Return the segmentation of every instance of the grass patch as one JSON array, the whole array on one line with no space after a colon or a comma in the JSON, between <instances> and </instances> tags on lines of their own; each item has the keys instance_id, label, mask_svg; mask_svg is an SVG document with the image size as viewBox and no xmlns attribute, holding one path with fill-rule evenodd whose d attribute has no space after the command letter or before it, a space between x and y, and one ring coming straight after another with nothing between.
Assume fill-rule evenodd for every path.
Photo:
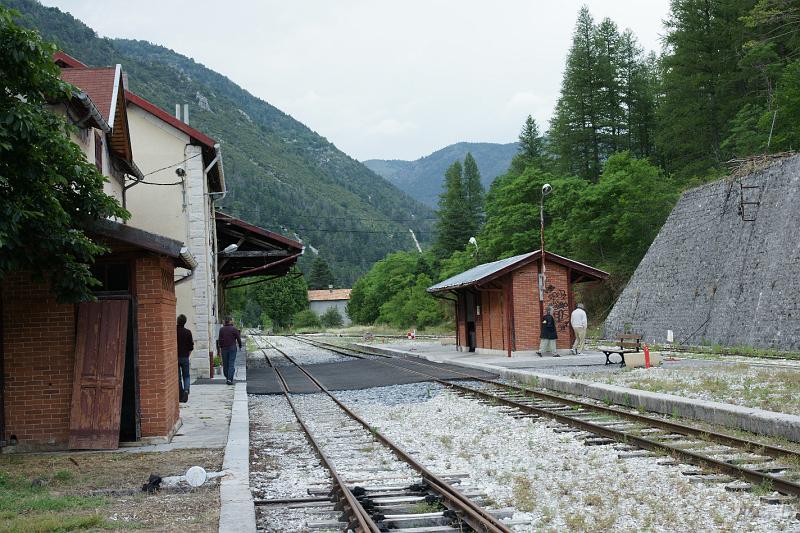
<instances>
[{"instance_id":1,"label":"grass patch","mask_svg":"<svg viewBox=\"0 0 800 533\"><path fill-rule=\"evenodd\" d=\"M71 471L59 470L49 479L38 478L32 481L21 476L0 472L0 529L1 533L12 532L16 533L62 532L101 527L106 525L105 519L95 514L70 514L77 512L108 506L108 502L105 498L77 495L55 494L46 487L52 482L66 482L72 479Z\"/></svg>"},{"instance_id":2,"label":"grass patch","mask_svg":"<svg viewBox=\"0 0 800 533\"><path fill-rule=\"evenodd\" d=\"M105 529L110 526L102 517L95 515L64 516L59 514L47 513L48 514L14 516L7 519L0 513L0 518L3 518L3 522L0 526L0 532L5 533L59 533L100 528Z\"/></svg>"}]
</instances>

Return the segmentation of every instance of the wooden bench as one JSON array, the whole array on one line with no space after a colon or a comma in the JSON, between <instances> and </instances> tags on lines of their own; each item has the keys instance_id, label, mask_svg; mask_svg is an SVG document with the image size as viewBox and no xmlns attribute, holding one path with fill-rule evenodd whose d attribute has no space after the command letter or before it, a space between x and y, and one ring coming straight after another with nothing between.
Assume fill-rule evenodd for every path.
<instances>
[{"instance_id":1,"label":"wooden bench","mask_svg":"<svg viewBox=\"0 0 800 533\"><path fill-rule=\"evenodd\" d=\"M605 365L614 364L610 360L610 355L614 354L618 354L621 358L620 366L625 366L625 353L637 353L641 351L641 345L642 335L636 334L620 334L615 338L619 339L619 344L616 346L601 346L597 349L605 354L606 360Z\"/></svg>"}]
</instances>

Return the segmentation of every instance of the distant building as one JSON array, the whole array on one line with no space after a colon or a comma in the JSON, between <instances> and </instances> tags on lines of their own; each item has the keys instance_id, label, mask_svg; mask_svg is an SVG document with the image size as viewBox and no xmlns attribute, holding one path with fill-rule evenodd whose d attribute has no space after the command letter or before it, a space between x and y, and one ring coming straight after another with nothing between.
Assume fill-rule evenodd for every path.
<instances>
[{"instance_id":1,"label":"distant building","mask_svg":"<svg viewBox=\"0 0 800 533\"><path fill-rule=\"evenodd\" d=\"M333 307L337 308L343 319L343 325L350 325L351 321L346 309L347 304L350 299L351 289L328 289L324 290L309 290L308 293L309 306L312 311L319 316L322 316L329 308Z\"/></svg>"},{"instance_id":2,"label":"distant building","mask_svg":"<svg viewBox=\"0 0 800 533\"><path fill-rule=\"evenodd\" d=\"M800 209L800 156L791 156L740 178L732 177L703 185L684 192L606 319L605 330L607 338L625 330L643 335L646 342L665 342L670 330L676 343L738 345L789 350L800 350L800 278L796 275L800 264Z\"/></svg>"},{"instance_id":3,"label":"distant building","mask_svg":"<svg viewBox=\"0 0 800 533\"><path fill-rule=\"evenodd\" d=\"M552 304L558 333L557 349L567 349L571 346L573 332L570 326L570 314L575 308L573 289L575 283L596 282L604 279L609 275L598 269L552 253L545 253L546 279L543 304L539 301L538 277L541 266L541 252L536 251L477 266L430 287L427 291L435 296L452 300L455 306L457 348L484 353L495 353L537 350L539 345L542 308Z\"/></svg>"}]
</instances>

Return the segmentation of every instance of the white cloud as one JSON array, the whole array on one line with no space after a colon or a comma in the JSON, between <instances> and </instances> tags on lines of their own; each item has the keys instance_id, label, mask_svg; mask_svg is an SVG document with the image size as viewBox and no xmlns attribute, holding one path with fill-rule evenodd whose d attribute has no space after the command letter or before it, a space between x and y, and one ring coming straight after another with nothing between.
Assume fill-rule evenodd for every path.
<instances>
[{"instance_id":1,"label":"white cloud","mask_svg":"<svg viewBox=\"0 0 800 533\"><path fill-rule=\"evenodd\" d=\"M211 0L168 2L161 0L137 0L135 9L131 9L129 0L104 0L100 10L96 0L41 0L68 11L105 36L142 39L164 45L226 75L241 86L305 123L355 158L416 158L460 140L509 142L515 139L526 116L531 113L544 131L558 96L564 63L579 8L586 3L596 20L611 16L621 28L630 27L647 50L658 49L670 0L561 0L557 2L461 0L295 0L229 0L223 5Z\"/></svg>"}]
</instances>

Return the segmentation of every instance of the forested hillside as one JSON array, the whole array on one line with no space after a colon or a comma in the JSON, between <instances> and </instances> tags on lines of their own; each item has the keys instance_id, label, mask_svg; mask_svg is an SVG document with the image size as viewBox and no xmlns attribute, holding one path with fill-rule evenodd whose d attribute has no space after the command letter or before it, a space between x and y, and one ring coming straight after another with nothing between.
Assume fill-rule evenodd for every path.
<instances>
[{"instance_id":1,"label":"forested hillside","mask_svg":"<svg viewBox=\"0 0 800 533\"><path fill-rule=\"evenodd\" d=\"M485 197L485 220L474 244L468 241L470 233L458 231L470 222L443 216L438 222L434 254L413 261L409 253L391 254L356 283L351 298L350 315L361 321L380 321L402 325L431 323L444 318L440 307L438 317L390 313L421 295L418 284L444 279L471 266L539 248L539 204L545 182L553 187L544 200L546 249L608 271L612 275L601 287L587 288L578 296L588 304L590 318L601 321L649 248L683 190L725 176L743 162L763 154L800 149L800 3L781 0L673 0L666 23L665 48L660 54L644 52L631 30L622 30L610 19L596 21L585 6L579 11L561 83L561 93L545 136L530 117L521 129L519 149L507 173L495 179ZM450 179L444 198L457 205L466 205L465 180ZM698 233L717 221L718 214L699 211L689 225ZM741 195L739 188L730 187L731 194Z\"/></svg>"},{"instance_id":2,"label":"forested hillside","mask_svg":"<svg viewBox=\"0 0 800 533\"><path fill-rule=\"evenodd\" d=\"M67 53L90 65L122 64L129 77L129 88L168 111L178 103L190 103L190 124L218 140L222 147L226 177L230 191L223 203L224 210L258 225L303 241L309 248L300 266L307 269L315 255L311 247L328 261L339 283L348 286L375 261L393 251L413 249L414 245L407 228L413 228L423 242L429 241L432 211L409 197L360 163L340 151L326 139L266 102L252 95L229 79L171 50L147 42L99 38L91 28L55 8L44 7L33 0L0 0L2 4L22 12L21 23L39 30L45 39L55 42Z\"/></svg>"},{"instance_id":3,"label":"forested hillside","mask_svg":"<svg viewBox=\"0 0 800 533\"><path fill-rule=\"evenodd\" d=\"M471 153L477 163L482 179L483 186L488 189L494 179L508 170L510 163L518 148L517 143L500 144L494 143L479 143L461 142L446 147L414 161L394 160L368 160L363 162L366 166L421 202L435 208L443 188L445 170L456 160L463 160L467 153Z\"/></svg>"}]
</instances>

